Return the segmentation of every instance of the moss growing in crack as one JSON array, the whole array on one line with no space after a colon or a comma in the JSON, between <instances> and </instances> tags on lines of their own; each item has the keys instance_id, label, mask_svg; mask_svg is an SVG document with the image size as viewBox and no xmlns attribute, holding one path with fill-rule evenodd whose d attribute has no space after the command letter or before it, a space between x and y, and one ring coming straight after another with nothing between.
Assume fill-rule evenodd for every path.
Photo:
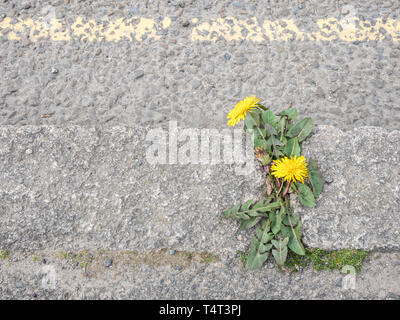
<instances>
[{"instance_id":1,"label":"moss growing in crack","mask_svg":"<svg viewBox=\"0 0 400 320\"><path fill-rule=\"evenodd\" d=\"M341 270L346 264L354 267L357 273L361 271L363 260L367 257L368 253L366 251L362 250L343 249L343 250L328 251L316 248L317 249L308 249L307 247L305 256L300 256L289 252L285 266L292 272L298 271L300 267L304 268L311 264L316 271L327 270L335 270L333 269Z\"/></svg>"},{"instance_id":2,"label":"moss growing in crack","mask_svg":"<svg viewBox=\"0 0 400 320\"><path fill-rule=\"evenodd\" d=\"M9 256L9 252L5 250L1 250L0 253L0 259L3 260L7 259Z\"/></svg>"},{"instance_id":3,"label":"moss growing in crack","mask_svg":"<svg viewBox=\"0 0 400 320\"><path fill-rule=\"evenodd\" d=\"M217 256L210 253L202 252L198 255L200 255L200 263L202 263L209 264L213 262L218 261L218 256Z\"/></svg>"},{"instance_id":4,"label":"moss growing in crack","mask_svg":"<svg viewBox=\"0 0 400 320\"><path fill-rule=\"evenodd\" d=\"M62 251L59 253L59 257L62 259L71 259L73 257L72 253L66 251Z\"/></svg>"},{"instance_id":5,"label":"moss growing in crack","mask_svg":"<svg viewBox=\"0 0 400 320\"><path fill-rule=\"evenodd\" d=\"M89 263L93 261L94 257L86 250L76 253L68 252L64 250L58 253L58 255L60 259L71 260L80 264L82 268L86 269Z\"/></svg>"},{"instance_id":6,"label":"moss growing in crack","mask_svg":"<svg viewBox=\"0 0 400 320\"><path fill-rule=\"evenodd\" d=\"M246 252L238 250L237 252L236 252L240 259L243 265L243 267L246 267L247 261L248 256Z\"/></svg>"}]
</instances>

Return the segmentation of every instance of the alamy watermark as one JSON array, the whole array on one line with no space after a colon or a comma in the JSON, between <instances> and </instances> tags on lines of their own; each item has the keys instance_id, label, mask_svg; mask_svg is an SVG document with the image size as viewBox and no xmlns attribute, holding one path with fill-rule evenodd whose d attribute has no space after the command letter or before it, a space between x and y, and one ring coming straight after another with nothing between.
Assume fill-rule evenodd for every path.
<instances>
[{"instance_id":1,"label":"alamy watermark","mask_svg":"<svg viewBox=\"0 0 400 320\"><path fill-rule=\"evenodd\" d=\"M146 160L151 164L179 164L184 165L188 164L199 165L215 165L220 164L235 165L235 173L238 175L249 175L255 170L254 155L253 130L248 130L245 132L241 129L225 129L221 130L213 129L185 128L178 127L176 121L170 121L168 130L164 130L160 128L149 130L145 140L152 143L146 151Z\"/></svg>"},{"instance_id":2,"label":"alamy watermark","mask_svg":"<svg viewBox=\"0 0 400 320\"><path fill-rule=\"evenodd\" d=\"M347 274L343 277L342 284L342 288L346 290L352 289L355 290L356 288L356 271L354 267L350 265L344 265L341 271L343 274Z\"/></svg>"}]
</instances>

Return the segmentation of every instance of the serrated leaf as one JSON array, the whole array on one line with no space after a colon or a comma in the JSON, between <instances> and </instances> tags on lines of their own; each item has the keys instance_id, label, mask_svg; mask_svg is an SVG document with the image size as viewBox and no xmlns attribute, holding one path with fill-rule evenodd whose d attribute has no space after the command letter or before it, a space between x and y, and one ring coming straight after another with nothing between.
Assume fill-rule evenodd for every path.
<instances>
[{"instance_id":1,"label":"serrated leaf","mask_svg":"<svg viewBox=\"0 0 400 320\"><path fill-rule=\"evenodd\" d=\"M300 156L301 150L301 146L300 148L299 142L297 137L295 137L288 140L286 145L284 149L285 154L289 157L292 156Z\"/></svg>"},{"instance_id":2,"label":"serrated leaf","mask_svg":"<svg viewBox=\"0 0 400 320\"><path fill-rule=\"evenodd\" d=\"M260 268L263 264L268 258L269 254L268 252L261 253L256 249L252 250L251 250L248 256L248 258L247 260L249 269L252 270Z\"/></svg>"},{"instance_id":3,"label":"serrated leaf","mask_svg":"<svg viewBox=\"0 0 400 320\"><path fill-rule=\"evenodd\" d=\"M286 239L280 240L273 240L271 241L274 246L277 249L273 249L272 252L273 255L277 264L282 266L285 262L287 257L288 249L287 251L287 246L289 241L289 237L284 238Z\"/></svg>"},{"instance_id":4,"label":"serrated leaf","mask_svg":"<svg viewBox=\"0 0 400 320\"><path fill-rule=\"evenodd\" d=\"M269 213L269 218L271 226L271 230L272 230L274 225L276 224L276 220L277 214L273 211Z\"/></svg>"},{"instance_id":5,"label":"serrated leaf","mask_svg":"<svg viewBox=\"0 0 400 320\"><path fill-rule=\"evenodd\" d=\"M265 253L270 250L271 250L272 246L272 244L269 244L265 245L261 244L260 247L259 252L261 253Z\"/></svg>"},{"instance_id":6,"label":"serrated leaf","mask_svg":"<svg viewBox=\"0 0 400 320\"><path fill-rule=\"evenodd\" d=\"M280 153L278 149L279 149L278 146L282 146L283 144L283 142L278 139L274 136L272 134L267 141L267 144L270 144L272 147L272 151L276 159L280 157Z\"/></svg>"},{"instance_id":7,"label":"serrated leaf","mask_svg":"<svg viewBox=\"0 0 400 320\"><path fill-rule=\"evenodd\" d=\"M264 201L260 201L258 202L253 206L253 210L256 209L261 208L259 207L263 207L264 203Z\"/></svg>"},{"instance_id":8,"label":"serrated leaf","mask_svg":"<svg viewBox=\"0 0 400 320\"><path fill-rule=\"evenodd\" d=\"M275 218L274 223L271 222L272 228L271 226L271 231L276 235L281 229L282 219L285 213L285 208L282 206L279 213L277 214Z\"/></svg>"},{"instance_id":9,"label":"serrated leaf","mask_svg":"<svg viewBox=\"0 0 400 320\"><path fill-rule=\"evenodd\" d=\"M277 125L278 132L282 134L283 130L284 131L286 124L286 117L285 119L284 117L280 119Z\"/></svg>"},{"instance_id":10,"label":"serrated leaf","mask_svg":"<svg viewBox=\"0 0 400 320\"><path fill-rule=\"evenodd\" d=\"M262 219L261 225L263 229L268 229L266 230L268 233L270 225L270 221L268 219L264 219L263 221Z\"/></svg>"},{"instance_id":11,"label":"serrated leaf","mask_svg":"<svg viewBox=\"0 0 400 320\"><path fill-rule=\"evenodd\" d=\"M282 224L281 227L281 231L282 235L284 238L289 237L289 239L294 236L292 234L291 228L286 226Z\"/></svg>"},{"instance_id":12,"label":"serrated leaf","mask_svg":"<svg viewBox=\"0 0 400 320\"><path fill-rule=\"evenodd\" d=\"M289 218L289 215L287 216L283 219L283 223L288 226L292 225L293 227L297 225L299 221L299 217L298 219L297 215L293 214L292 215L291 214ZM289 221L290 218L290 223Z\"/></svg>"},{"instance_id":13,"label":"serrated leaf","mask_svg":"<svg viewBox=\"0 0 400 320\"><path fill-rule=\"evenodd\" d=\"M319 169L316 163L313 159L309 159L308 171L309 173L309 179L313 189L313 192L316 198L321 194L323 185L323 179Z\"/></svg>"},{"instance_id":14,"label":"serrated leaf","mask_svg":"<svg viewBox=\"0 0 400 320\"><path fill-rule=\"evenodd\" d=\"M267 134L267 130L263 128L259 128L257 126L254 130L255 137L258 138L266 138Z\"/></svg>"},{"instance_id":15,"label":"serrated leaf","mask_svg":"<svg viewBox=\"0 0 400 320\"><path fill-rule=\"evenodd\" d=\"M263 263L267 260L269 254L267 250L269 246L267 246L267 241L269 241L270 236L268 234L270 227L269 219L268 221L262 221L263 230L257 227L256 233L257 235L253 241L253 245L252 246L247 260L249 269L253 270L261 267ZM263 240L268 240L266 241L263 242Z\"/></svg>"},{"instance_id":16,"label":"serrated leaf","mask_svg":"<svg viewBox=\"0 0 400 320\"><path fill-rule=\"evenodd\" d=\"M237 204L236 204L232 210L232 214L234 215L235 214L239 211L241 204L239 203Z\"/></svg>"},{"instance_id":17,"label":"serrated leaf","mask_svg":"<svg viewBox=\"0 0 400 320\"><path fill-rule=\"evenodd\" d=\"M222 215L222 217L226 219L230 217L232 210L230 209L226 210L225 210Z\"/></svg>"},{"instance_id":18,"label":"serrated leaf","mask_svg":"<svg viewBox=\"0 0 400 320\"><path fill-rule=\"evenodd\" d=\"M272 140L272 144L276 145L277 146L284 146L284 142L280 140L273 136L271 136L270 139Z\"/></svg>"},{"instance_id":19,"label":"serrated leaf","mask_svg":"<svg viewBox=\"0 0 400 320\"><path fill-rule=\"evenodd\" d=\"M312 119L310 118L306 118L304 127L298 135L298 139L300 143L301 142L306 139L311 132L312 130Z\"/></svg>"},{"instance_id":20,"label":"serrated leaf","mask_svg":"<svg viewBox=\"0 0 400 320\"><path fill-rule=\"evenodd\" d=\"M248 112L245 117L245 121L246 129L253 129L254 127L258 127L260 123L259 114L255 111L251 112Z\"/></svg>"},{"instance_id":21,"label":"serrated leaf","mask_svg":"<svg viewBox=\"0 0 400 320\"><path fill-rule=\"evenodd\" d=\"M283 116L287 116L289 120L294 120L298 115L297 109L295 108L289 108L284 110L278 115Z\"/></svg>"},{"instance_id":22,"label":"serrated leaf","mask_svg":"<svg viewBox=\"0 0 400 320\"><path fill-rule=\"evenodd\" d=\"M299 223L296 228L291 228L292 234L292 236L289 241L288 246L292 251L299 255L305 255L305 250L302 243L301 242L301 232L300 234L301 223Z\"/></svg>"},{"instance_id":23,"label":"serrated leaf","mask_svg":"<svg viewBox=\"0 0 400 320\"><path fill-rule=\"evenodd\" d=\"M252 211L248 211L247 214L248 215L251 217L260 217L265 216L265 213L261 213L256 211L250 210Z\"/></svg>"},{"instance_id":24,"label":"serrated leaf","mask_svg":"<svg viewBox=\"0 0 400 320\"><path fill-rule=\"evenodd\" d=\"M276 129L274 127L267 123L267 124L264 125L264 126L266 133L267 133L271 136L279 134L278 133Z\"/></svg>"},{"instance_id":25,"label":"serrated leaf","mask_svg":"<svg viewBox=\"0 0 400 320\"><path fill-rule=\"evenodd\" d=\"M281 205L280 202L275 202L265 205L262 206L257 208L257 212L266 212L276 208L280 206Z\"/></svg>"},{"instance_id":26,"label":"serrated leaf","mask_svg":"<svg viewBox=\"0 0 400 320\"><path fill-rule=\"evenodd\" d=\"M253 200L249 200L245 202L241 207L240 211L247 211L249 209L253 202Z\"/></svg>"},{"instance_id":27,"label":"serrated leaf","mask_svg":"<svg viewBox=\"0 0 400 320\"><path fill-rule=\"evenodd\" d=\"M263 230L258 227L256 229L256 233L257 239L261 239L263 234Z\"/></svg>"},{"instance_id":28,"label":"serrated leaf","mask_svg":"<svg viewBox=\"0 0 400 320\"><path fill-rule=\"evenodd\" d=\"M296 123L293 127L291 127L288 131L286 135L291 138L297 137L299 142L303 141L311 132L312 130L312 119L308 117Z\"/></svg>"},{"instance_id":29,"label":"serrated leaf","mask_svg":"<svg viewBox=\"0 0 400 320\"><path fill-rule=\"evenodd\" d=\"M268 124L273 127L278 123L278 119L275 114L271 111L269 110L267 110L262 113L262 117L264 124Z\"/></svg>"},{"instance_id":30,"label":"serrated leaf","mask_svg":"<svg viewBox=\"0 0 400 320\"><path fill-rule=\"evenodd\" d=\"M234 217L238 219L247 220L251 219L250 218L247 214L240 212L236 212L238 213L234 214Z\"/></svg>"},{"instance_id":31,"label":"serrated leaf","mask_svg":"<svg viewBox=\"0 0 400 320\"><path fill-rule=\"evenodd\" d=\"M298 189L297 195L298 193L299 200L304 206L312 208L313 206L314 208L316 204L315 199L313 193L310 188L306 185L301 183L297 183L296 185Z\"/></svg>"},{"instance_id":32,"label":"serrated leaf","mask_svg":"<svg viewBox=\"0 0 400 320\"><path fill-rule=\"evenodd\" d=\"M249 229L253 227L259 222L261 218L259 217L253 217L247 220L243 220L241 224L241 229Z\"/></svg>"},{"instance_id":33,"label":"serrated leaf","mask_svg":"<svg viewBox=\"0 0 400 320\"><path fill-rule=\"evenodd\" d=\"M274 236L273 234L268 232L264 232L262 236L261 242L263 243L267 243L272 240Z\"/></svg>"}]
</instances>

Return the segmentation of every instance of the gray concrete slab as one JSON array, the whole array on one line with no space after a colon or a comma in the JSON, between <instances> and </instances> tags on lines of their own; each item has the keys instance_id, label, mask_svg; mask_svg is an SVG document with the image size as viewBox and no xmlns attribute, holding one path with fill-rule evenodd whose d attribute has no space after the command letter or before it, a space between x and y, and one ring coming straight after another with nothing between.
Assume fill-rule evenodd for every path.
<instances>
[{"instance_id":1,"label":"gray concrete slab","mask_svg":"<svg viewBox=\"0 0 400 320\"><path fill-rule=\"evenodd\" d=\"M26 126L22 127L6 126L0 128L0 194L1 198L0 213L0 248L13 250L98 248L144 250L170 246L186 250L204 250L212 252L220 252L236 248L238 228L235 222L221 220L221 212L241 201L260 197L264 191L264 181L259 171L255 170L250 175L238 176L236 170L240 165L221 164L211 165L189 164L185 165L149 164L146 159L146 153L152 142L145 139L149 128L139 127L130 128L118 127L100 129L75 126L58 128L51 126ZM251 161L256 161L251 150Z\"/></svg>"},{"instance_id":2,"label":"gray concrete slab","mask_svg":"<svg viewBox=\"0 0 400 320\"><path fill-rule=\"evenodd\" d=\"M183 165L149 164L145 156L151 144L146 138L149 128L138 127L130 128L123 127L103 128L37 126L13 127L0 127L0 194L1 198L0 217L0 244L3 249L16 250L101 248L114 249L147 250L171 246L183 250L201 250L218 253L246 249L248 233L243 233L244 241L236 240L240 232L236 222L222 220L220 215L224 209L231 207L238 202L250 199L262 199L265 192L264 180L260 171L254 170L251 174L240 176L236 174L235 165L224 164L212 165L187 164ZM345 132L331 126L316 127L312 137L305 144L303 153L316 159L325 178L333 182L326 184L315 209L296 208L304 223L305 243L312 247L327 248L399 249L399 152L400 132L368 127Z\"/></svg>"},{"instance_id":3,"label":"gray concrete slab","mask_svg":"<svg viewBox=\"0 0 400 320\"><path fill-rule=\"evenodd\" d=\"M304 241L308 246L329 249L345 248L382 249L400 249L400 130L390 131L375 127L363 127L347 131L343 131L331 126L320 126L314 129L314 134L304 142L303 153L307 158L311 157L316 160L326 181L316 207L312 209L304 208L299 204L295 202L295 210L302 218L304 225Z\"/></svg>"}]
</instances>

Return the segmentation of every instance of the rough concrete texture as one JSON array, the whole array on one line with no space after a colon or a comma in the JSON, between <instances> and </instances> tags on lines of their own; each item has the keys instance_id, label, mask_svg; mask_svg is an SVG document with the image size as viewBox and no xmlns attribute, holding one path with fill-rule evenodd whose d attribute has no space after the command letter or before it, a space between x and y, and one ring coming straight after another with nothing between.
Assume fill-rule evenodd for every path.
<instances>
[{"instance_id":1,"label":"rough concrete texture","mask_svg":"<svg viewBox=\"0 0 400 320\"><path fill-rule=\"evenodd\" d=\"M0 124L27 125L31 124L128 125L140 123L152 124L177 119L181 126L220 127L226 124L225 115L237 101L250 94L256 94L263 98L266 104L280 110L291 103L302 113L312 117L316 124L334 125L341 128L368 125L398 128L400 117L399 101L400 97L399 67L400 45L381 27L382 40L344 41L337 39L329 41L272 41L268 39L259 43L243 40L191 41L192 31L198 24L225 17L234 17L244 20L256 17L259 21L293 19L300 30L308 33L319 32L318 19L334 18L345 23L350 16L373 22L379 19L398 19L400 15L400 1L333 1L329 0L309 1L231 1L226 0L186 1L57 1L37 0L33 1L0 1L0 17L27 19L51 18L49 6L53 6L55 18L65 21L67 28L79 17L101 24L108 19L143 17L160 21L167 17L172 20L168 29L156 31L162 38L155 40L108 42L73 39L69 41L52 41L44 39L35 42L26 35L19 41L11 41L6 37L0 37ZM192 22L194 18L199 19L197 24Z\"/></svg>"},{"instance_id":2,"label":"rough concrete texture","mask_svg":"<svg viewBox=\"0 0 400 320\"><path fill-rule=\"evenodd\" d=\"M243 249L237 239L238 227L234 222L220 220L222 211L248 199L262 199L266 187L261 171L255 170L249 175L237 176L232 165L160 165L147 163L146 153L152 143L146 140L148 128L137 127L89 128L79 127L27 126L21 127L5 126L0 128L1 208L0 216L1 228L0 242L3 249L16 250L100 248L146 250L173 246L182 250L201 250L218 253ZM322 174L330 183L326 185L315 209L296 208L304 223L305 243L311 247L331 249L343 248L382 249L399 249L399 187L400 133L373 127L365 127L344 132L330 125L315 128L315 133L304 145L304 155L315 158L321 168Z\"/></svg>"},{"instance_id":3,"label":"rough concrete texture","mask_svg":"<svg viewBox=\"0 0 400 320\"><path fill-rule=\"evenodd\" d=\"M296 208L304 222L306 243L311 246L328 247L398 248L399 239L398 164L398 132L400 119L399 41L398 22L389 29L377 25L400 18L400 1L292 0L269 1L187 0L155 1L130 0L114 1L68 1L52 0L12 1L0 0L0 125L7 125L0 130L0 249L10 250L10 261L0 259L0 298L271 298L399 298L399 253L372 254L360 275L360 288L353 292L341 288L341 274L325 272L320 274L307 269L297 278L265 268L259 273L245 272L234 258L235 250L246 250L250 234L240 232L236 223L219 219L221 210L239 201L263 197L263 177L235 176L233 166L152 166L143 161L144 145L139 143L148 128L174 120L182 127L219 128L226 127L226 114L239 99L254 93L264 99L264 104L277 111L292 103L303 116L310 116L316 125L332 125L336 128L315 129L315 134L305 146L305 153L315 156L328 182L315 210ZM112 266L93 276L50 257L58 250L108 249L151 250L163 247L191 251L203 250L220 255L220 261L207 265L196 263L179 270L171 266L142 266L133 272L114 255ZM113 25L120 17L132 21L145 18L155 22L155 36L117 42L73 37L68 41L54 41L31 32L23 23L30 21L50 23L55 17L68 31L80 16L87 23L84 29ZM264 38L259 42L244 40L252 26L234 31L239 38L231 42L210 32L215 41L192 41L193 31L204 23L232 17L247 25L271 20L288 40ZM362 25L374 31L379 40L344 40L338 36ZM333 39L324 41L292 40L293 32L285 19L291 19L299 31L309 34L319 33ZM56 288L44 290L41 283L48 264L55 265L58 277ZM43 250L43 260L34 263L24 250ZM338 24L330 30L319 22L332 19ZM343 132L361 126L379 126L389 129L369 128ZM339 136L350 144L335 143ZM20 40L10 39L16 30ZM365 142L356 136L359 132L365 135ZM167 17L172 23L162 26Z\"/></svg>"},{"instance_id":4,"label":"rough concrete texture","mask_svg":"<svg viewBox=\"0 0 400 320\"><path fill-rule=\"evenodd\" d=\"M301 216L304 226L304 242L311 247L318 247L327 249L350 248L360 248L368 250L377 249L400 249L400 130L391 131L375 127L362 127L347 131L342 131L332 126L320 126L314 129L314 134L303 143L303 153L306 158L312 158L316 160L325 179L324 189L314 209L303 208L298 202L294 202L295 210Z\"/></svg>"},{"instance_id":5,"label":"rough concrete texture","mask_svg":"<svg viewBox=\"0 0 400 320\"><path fill-rule=\"evenodd\" d=\"M236 249L238 232L236 223L221 220L221 212L241 201L262 197L264 181L259 171L254 170L252 175L236 176L235 165L169 165L149 164L146 159L146 152L152 143L145 140L148 129L140 127L131 128L119 127L101 129L80 127L26 126L22 127L4 126L0 128L0 201L0 248L9 250L68 249L100 248L145 250L169 246L185 250L202 250L219 253L228 250Z\"/></svg>"},{"instance_id":6,"label":"rough concrete texture","mask_svg":"<svg viewBox=\"0 0 400 320\"><path fill-rule=\"evenodd\" d=\"M316 272L310 267L295 273L283 273L278 271L272 262L267 263L261 270L251 271L244 269L238 257L233 253L220 256L218 261L206 262L196 259L184 265L180 257L174 258L164 251L165 261L161 260L155 263L138 261L134 253L117 251L104 253L91 252L92 260L84 268L78 258L50 250L37 252L12 254L8 259L0 260L0 297L7 299L248 299L252 300L291 299L400 299L399 276L400 272L399 253L373 253L367 259L361 272L355 276L355 282L349 281L349 275L344 275L337 270ZM105 268L105 261L109 256L113 257L113 265Z\"/></svg>"}]
</instances>

